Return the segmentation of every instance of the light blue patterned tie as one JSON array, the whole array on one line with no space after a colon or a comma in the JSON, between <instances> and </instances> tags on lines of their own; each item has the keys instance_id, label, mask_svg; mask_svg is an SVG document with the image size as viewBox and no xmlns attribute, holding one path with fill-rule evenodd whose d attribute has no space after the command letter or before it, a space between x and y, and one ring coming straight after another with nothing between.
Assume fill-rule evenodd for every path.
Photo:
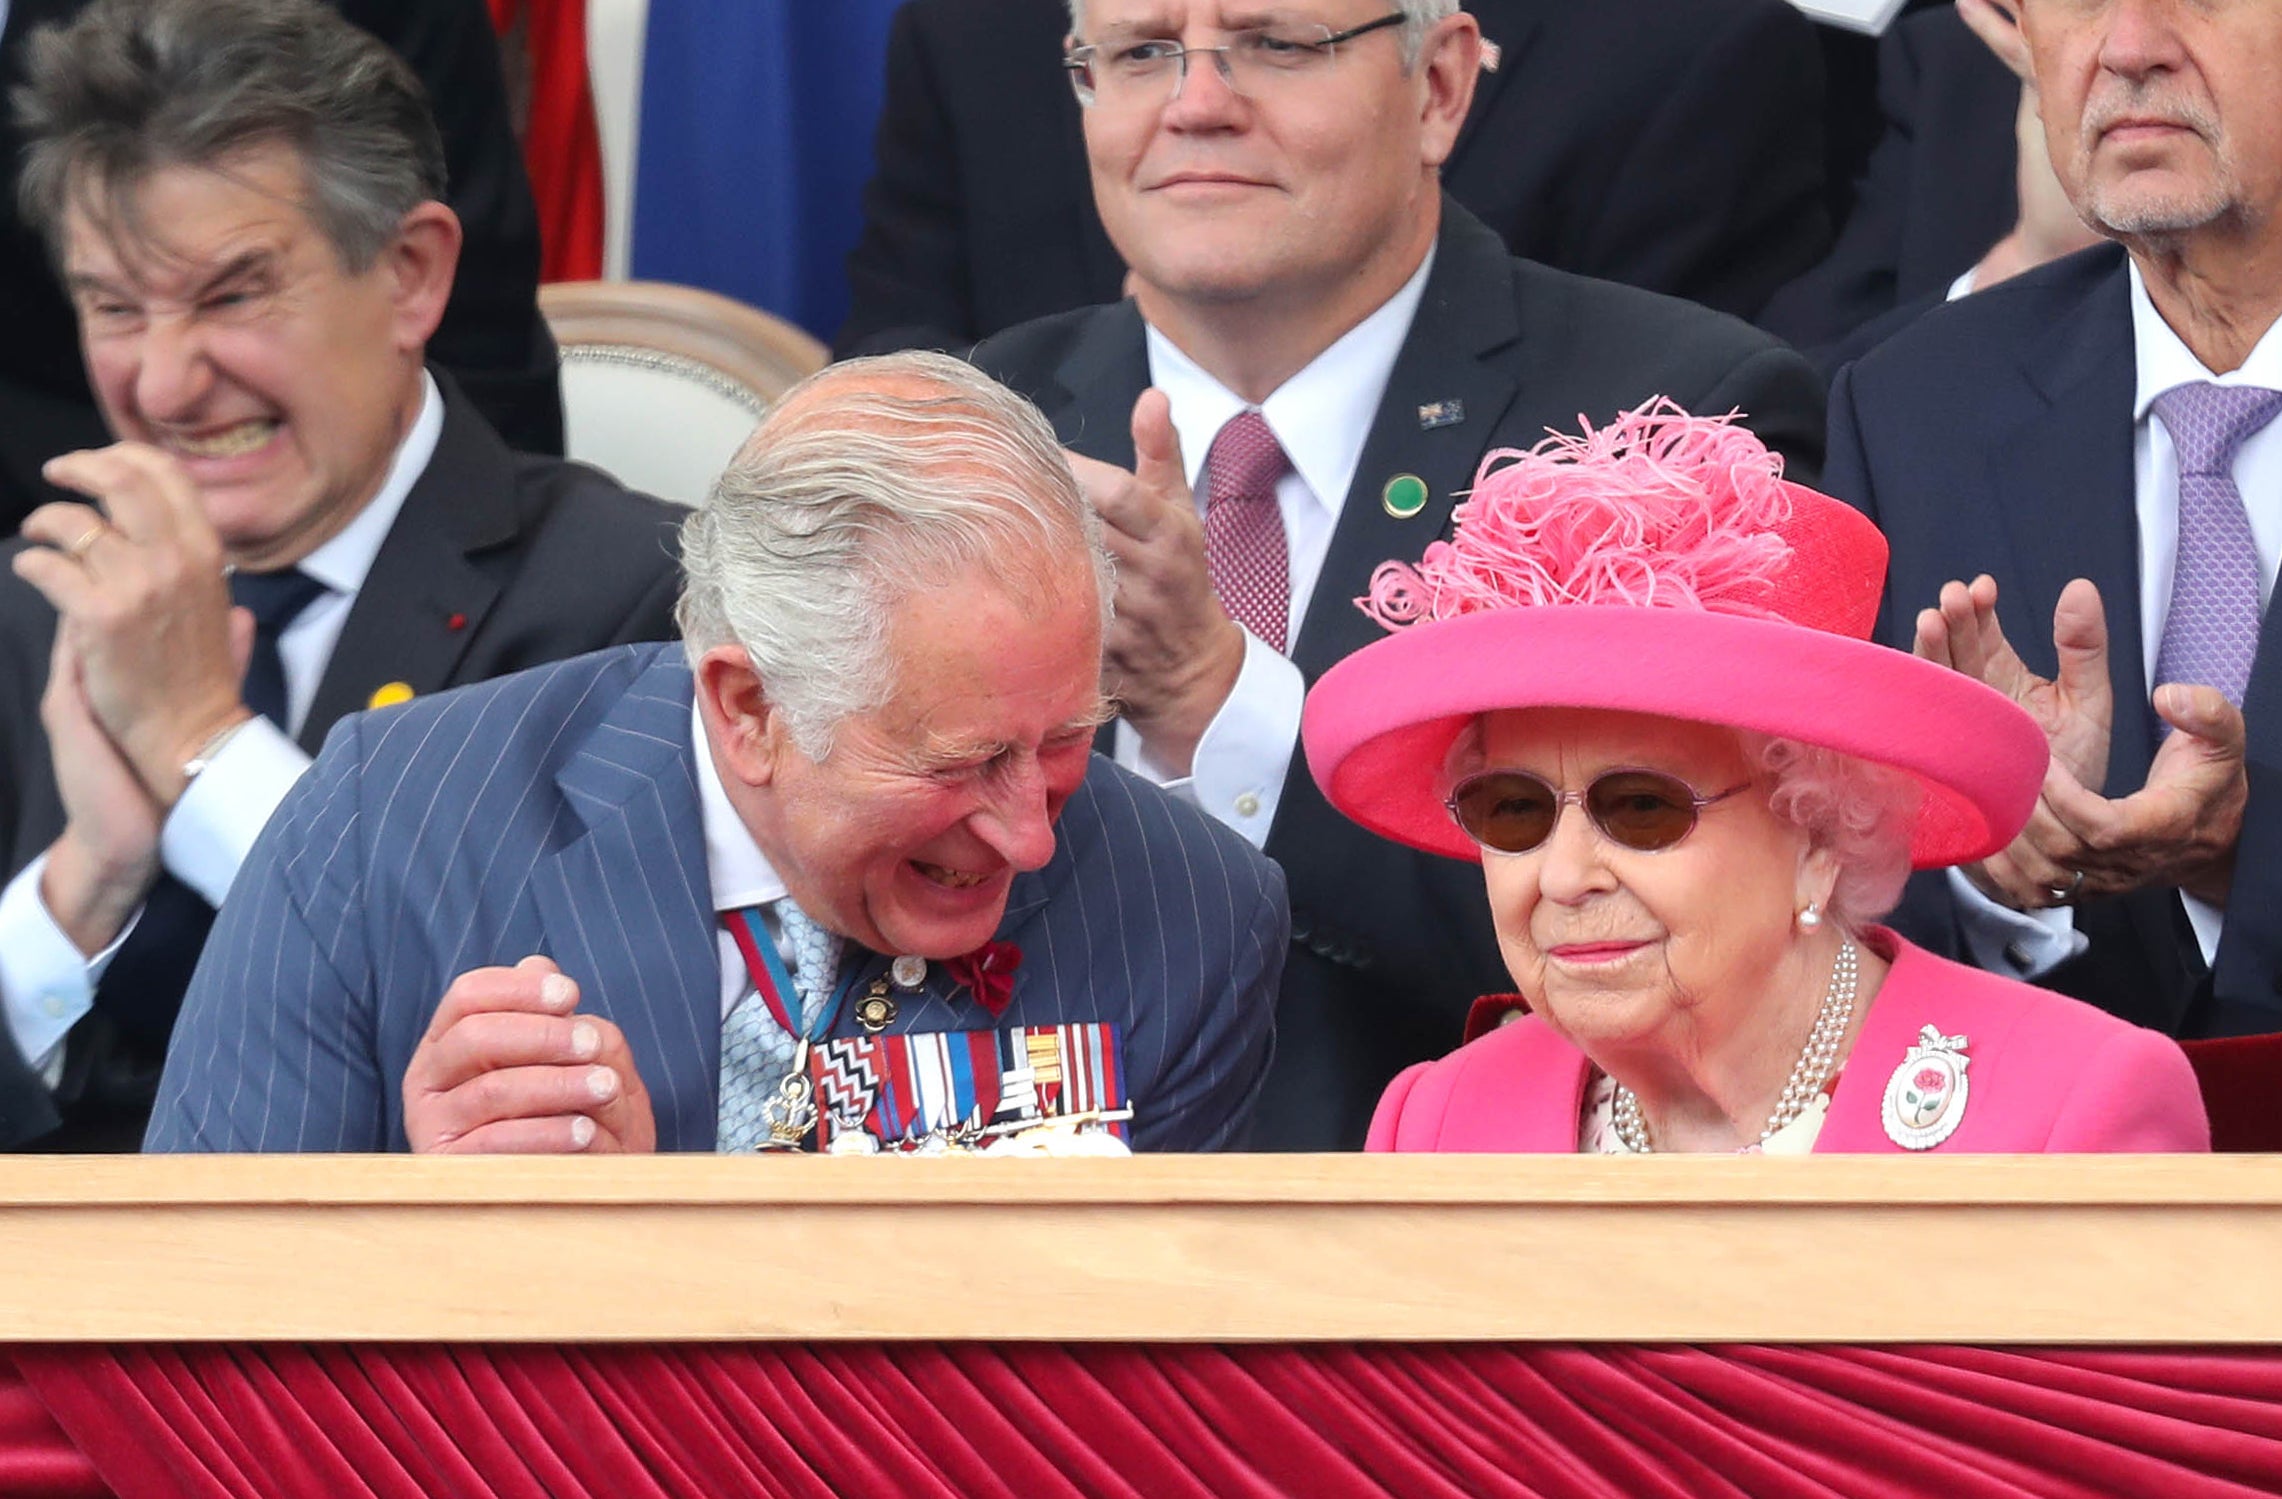
<instances>
[{"instance_id":1,"label":"light blue patterned tie","mask_svg":"<svg viewBox=\"0 0 2282 1499\"><path fill-rule=\"evenodd\" d=\"M717 1151L724 1153L753 1152L770 1138L767 1108L794 1063L797 1040L776 1021L757 991L758 974L755 989L729 1014L723 1025L717 1117ZM772 905L782 937L779 950L787 951L803 1025L811 1023L834 989L843 941L808 918L788 896Z\"/></svg>"},{"instance_id":2,"label":"light blue patterned tie","mask_svg":"<svg viewBox=\"0 0 2282 1499\"><path fill-rule=\"evenodd\" d=\"M2158 395L2152 406L2177 449L2179 473L2178 556L2156 671L2157 684L2178 682L2216 687L2239 707L2247 687L2261 625L2261 565L2241 495L2231 471L2240 445L2282 410L2282 391L2194 382Z\"/></svg>"}]
</instances>

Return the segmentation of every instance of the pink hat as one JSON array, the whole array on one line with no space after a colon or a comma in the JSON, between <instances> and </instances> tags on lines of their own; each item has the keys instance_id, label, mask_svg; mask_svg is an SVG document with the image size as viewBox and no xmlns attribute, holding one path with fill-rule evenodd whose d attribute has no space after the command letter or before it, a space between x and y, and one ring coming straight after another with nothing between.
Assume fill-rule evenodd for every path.
<instances>
[{"instance_id":1,"label":"pink hat","mask_svg":"<svg viewBox=\"0 0 2282 1499\"><path fill-rule=\"evenodd\" d=\"M1888 551L1875 525L1851 507L1781 478L1781 459L1728 419L1695 418L1658 401L1601 430L1486 456L1469 498L1456 508L1454 540L1430 544L1418 566L1382 563L1360 608L1395 633L1336 664L1308 694L1302 729L1308 764L1330 802L1366 828L1413 847L1473 861L1480 853L1442 806L1437 776L1457 734L1481 712L1529 707L1616 709L1705 722L1819 745L1911 774L1925 791L1911 846L1920 869L1986 857L2008 844L2032 812L2049 754L2041 729L2003 694L1956 672L1870 642Z\"/></svg>"}]
</instances>

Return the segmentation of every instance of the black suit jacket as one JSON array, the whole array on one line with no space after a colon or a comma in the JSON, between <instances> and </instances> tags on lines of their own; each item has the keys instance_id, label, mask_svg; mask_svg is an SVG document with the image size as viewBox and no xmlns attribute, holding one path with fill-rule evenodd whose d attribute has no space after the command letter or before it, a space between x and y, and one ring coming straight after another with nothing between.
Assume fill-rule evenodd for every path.
<instances>
[{"instance_id":1,"label":"black suit jacket","mask_svg":"<svg viewBox=\"0 0 2282 1499\"><path fill-rule=\"evenodd\" d=\"M1490 448L1533 445L1550 428L1575 431L1579 412L1600 423L1661 393L1698 412L1744 411L1764 440L1793 459L1793 476L1810 478L1821 449L1821 383L1800 356L1736 320L1673 300L1511 259L1498 237L1447 199L1435 263L1376 415L1291 656L1309 682L1382 632L1349 601L1365 593L1372 568L1390 558L1413 560L1448 530L1452 504ZM1259 1113L1254 1144L1265 1149L1355 1149L1380 1091L1400 1067L1451 1049L1475 995L1508 989L1477 868L1396 847L1350 823L1323 800L1296 749L1266 850L1284 867L1291 893L1295 941L1282 988L1277 1059ZM1068 446L1103 461L1131 465L1130 408L1149 381L1143 324L1131 302L1043 319L986 341L973 354L978 365L1037 400ZM1429 505L1412 519L1396 519L1380 502L1386 480L1404 472L1426 481ZM1419 409L1432 402L1464 412L1460 423L1427 429Z\"/></svg>"},{"instance_id":2,"label":"black suit jacket","mask_svg":"<svg viewBox=\"0 0 2282 1499\"><path fill-rule=\"evenodd\" d=\"M397 50L423 82L441 129L450 179L447 198L464 225L465 241L451 299L427 353L454 373L479 408L517 449L560 454L563 441L556 349L536 303L540 249L536 210L508 111L497 43L482 0L335 0L341 13ZM0 328L8 331L0 341L0 534L10 534L32 507L59 496L39 479L40 464L59 453L110 441L94 407L82 365L75 321L41 241L16 215L16 188L23 142L10 111L0 107ZM87 0L10 0L0 41L0 88L20 83L23 42L35 27L72 20Z\"/></svg>"},{"instance_id":3,"label":"black suit jacket","mask_svg":"<svg viewBox=\"0 0 2282 1499\"><path fill-rule=\"evenodd\" d=\"M513 453L446 379L444 426L431 462L410 491L349 612L298 740L313 755L339 718L366 707L375 688L399 681L424 694L619 643L670 638L679 578L675 530L682 513L579 464ZM52 1097L0 1027L0 1148L42 1139L43 1148L126 1147L139 1139L171 1020L198 956L196 947L145 942L139 925L107 969L94 1012L72 1032L63 1084ZM42 596L8 572L0 575L0 846L10 878L51 844L64 822L38 709L56 618ZM155 1014L151 1033L133 1034L111 1020L131 991L134 1010ZM0 562L21 545L0 548Z\"/></svg>"},{"instance_id":4,"label":"black suit jacket","mask_svg":"<svg viewBox=\"0 0 2282 1499\"><path fill-rule=\"evenodd\" d=\"M1869 512L1893 545L1879 638L1908 649L1916 611L1933 603L1943 582L1985 571L1997 578L2008 638L2038 674L2055 673L2050 620L2062 587L2080 575L2096 583L2106 607L2116 716L2105 795L2120 796L2143 786L2158 740L2144 665L2133 461L2135 366L2124 251L2112 245L2093 248L1931 313L1842 373L1831 395L1829 489ZM2247 699L2250 798L2217 963L2207 969L2172 890L2081 903L2075 917L2091 948L2043 981L2137 1023L2181 1035L2282 1031L2282 612L2268 611ZM1898 921L1909 936L1964 959L1946 883L1920 879Z\"/></svg>"},{"instance_id":5,"label":"black suit jacket","mask_svg":"<svg viewBox=\"0 0 2282 1499\"><path fill-rule=\"evenodd\" d=\"M1506 238L1512 252L1556 267L1659 290L1746 316L1824 253L1830 232L1822 198L1821 67L1813 26L1780 0L1469 0L1502 60L1479 78L1472 110L1442 176L1449 193ZM1125 268L1094 210L1077 103L1058 64L1068 21L1063 0L909 0L892 21L875 176L865 191L865 230L848 263L853 307L834 344L841 356L909 347L956 348L1033 317L1118 299Z\"/></svg>"},{"instance_id":6,"label":"black suit jacket","mask_svg":"<svg viewBox=\"0 0 2282 1499\"><path fill-rule=\"evenodd\" d=\"M1756 320L1764 327L1808 350L1828 369L1857 356L1904 321L1943 299L1950 285L2012 228L2018 214L2014 125L2020 83L1947 5L1900 20L1878 44L1877 85L1883 128L1856 188L1853 207L1828 258L1775 295Z\"/></svg>"}]
</instances>

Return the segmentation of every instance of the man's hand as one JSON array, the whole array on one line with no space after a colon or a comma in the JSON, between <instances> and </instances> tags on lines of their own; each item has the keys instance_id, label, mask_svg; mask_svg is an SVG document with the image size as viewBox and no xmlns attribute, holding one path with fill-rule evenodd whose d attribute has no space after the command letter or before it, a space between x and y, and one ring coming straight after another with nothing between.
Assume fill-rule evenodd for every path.
<instances>
[{"instance_id":1,"label":"man's hand","mask_svg":"<svg viewBox=\"0 0 2282 1499\"><path fill-rule=\"evenodd\" d=\"M2026 709L2045 732L2053 757L2081 785L2097 788L2105 783L2113 717L2104 610L2096 585L2082 578L2067 584L2056 605L2052 629L2059 675L2049 680L2032 673L2010 645L1997 617L1998 589L1994 579L1984 573L1969 585L1953 580L1942 587L1937 608L1921 611L1916 622L1914 654L1987 683Z\"/></svg>"},{"instance_id":2,"label":"man's hand","mask_svg":"<svg viewBox=\"0 0 2282 1499\"><path fill-rule=\"evenodd\" d=\"M51 482L101 499L104 510L65 501L40 507L23 524L23 535L52 549L28 548L15 558L15 571L53 603L75 644L86 699L98 724L123 753L160 808L170 809L183 790L182 767L216 732L249 715L241 701L242 658L234 658L223 552L188 476L174 459L147 444L122 443L56 458L43 471Z\"/></svg>"},{"instance_id":3,"label":"man's hand","mask_svg":"<svg viewBox=\"0 0 2282 1499\"><path fill-rule=\"evenodd\" d=\"M512 968L471 969L452 982L406 1070L403 1087L407 1136L414 1152L500 1153L653 1152L657 1144L652 1106L621 1031L605 1018L577 1015L578 986L546 958L534 954Z\"/></svg>"},{"instance_id":4,"label":"man's hand","mask_svg":"<svg viewBox=\"0 0 2282 1499\"><path fill-rule=\"evenodd\" d=\"M2159 747L2144 788L2118 800L2103 797L2113 717L2104 614L2096 586L2074 579L2063 591L2053 615L2058 678L2039 678L2020 661L1997 622L1997 585L1985 574L1968 586L1954 581L1942 588L1940 608L1922 611L1917 622L1915 654L1979 678L2026 708L2044 730L2053 755L2037 806L2021 834L1999 855L1962 871L1986 894L2017 909L2035 909L2144 888L2176 886L2215 904L2224 904L2247 793L2243 715L2213 688L2168 683L2154 695L2155 709L2177 730Z\"/></svg>"},{"instance_id":5,"label":"man's hand","mask_svg":"<svg viewBox=\"0 0 2282 1499\"><path fill-rule=\"evenodd\" d=\"M2021 80L2016 120L2016 189L2019 214L2015 227L1988 252L1974 270L1973 290L1982 290L2039 265L2099 242L2099 236L2083 221L2061 187L2050 160L2028 49L2018 23L2018 0L1957 0L1958 13L1970 30Z\"/></svg>"},{"instance_id":6,"label":"man's hand","mask_svg":"<svg viewBox=\"0 0 2282 1499\"><path fill-rule=\"evenodd\" d=\"M2063 868L2083 872L2080 895L2109 895L2147 887L2177 887L2215 906L2226 904L2247 796L2245 760L2246 729L2242 712L2214 687L2173 683L2158 688L2153 699L2158 714L2175 729L2158 748L2145 787L2119 800L2108 800L2069 781L2048 781L2039 816L2048 810L2066 842L2055 841L2052 848Z\"/></svg>"},{"instance_id":7,"label":"man's hand","mask_svg":"<svg viewBox=\"0 0 2282 1499\"><path fill-rule=\"evenodd\" d=\"M41 712L66 823L50 850L40 886L40 898L57 925L82 953L91 958L111 943L146 897L159 872L162 813L121 752L97 723L87 702L70 628L58 625Z\"/></svg>"},{"instance_id":8,"label":"man's hand","mask_svg":"<svg viewBox=\"0 0 2282 1499\"><path fill-rule=\"evenodd\" d=\"M1236 684L1246 652L1243 631L1224 611L1210 583L1202 524L1189 486L1167 398L1153 388L1142 393L1133 410L1132 428L1137 462L1132 473L1073 453L1071 464L1085 495L1107 522L1107 543L1118 569L1115 619L1105 640L1106 686L1142 739L1153 764L1174 774L1189 774L1198 742Z\"/></svg>"},{"instance_id":9,"label":"man's hand","mask_svg":"<svg viewBox=\"0 0 2282 1499\"><path fill-rule=\"evenodd\" d=\"M2010 645L1997 616L1998 588L1986 573L1968 585L1953 580L1942 587L1937 608L1921 611L1916 623L1915 654L1991 685L2028 711L2044 732L2053 758L2046 775L2044 797L2050 797L2056 784L2096 788L2104 785L2113 719L2104 613L2096 586L2081 578L2063 589L2053 615L2058 677L2046 680L2030 670ZM2081 892L2074 865L2066 861L2076 843L2042 799L2022 833L2001 853L1960 871L1989 897L2020 910L2067 903Z\"/></svg>"}]
</instances>

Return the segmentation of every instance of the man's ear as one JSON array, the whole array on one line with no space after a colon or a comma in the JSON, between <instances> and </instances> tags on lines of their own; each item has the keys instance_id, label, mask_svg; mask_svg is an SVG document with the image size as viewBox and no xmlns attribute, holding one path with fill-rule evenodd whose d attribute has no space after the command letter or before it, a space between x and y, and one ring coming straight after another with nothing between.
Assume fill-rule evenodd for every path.
<instances>
[{"instance_id":1,"label":"man's ear","mask_svg":"<svg viewBox=\"0 0 2282 1499\"><path fill-rule=\"evenodd\" d=\"M1482 40L1478 22L1472 14L1462 11L1437 23L1424 41L1416 67L1422 84L1423 106L1421 145L1423 165L1438 169L1447 161L1467 117L1481 67Z\"/></svg>"},{"instance_id":2,"label":"man's ear","mask_svg":"<svg viewBox=\"0 0 2282 1499\"><path fill-rule=\"evenodd\" d=\"M722 644L702 654L694 671L696 702L722 772L749 786L768 785L789 744L781 713L775 709L743 646Z\"/></svg>"},{"instance_id":3,"label":"man's ear","mask_svg":"<svg viewBox=\"0 0 2282 1499\"><path fill-rule=\"evenodd\" d=\"M392 302L392 341L399 353L417 353L428 344L441 320L453 286L462 243L462 225L452 210L442 202L427 200L410 209L381 253L377 270L389 277Z\"/></svg>"}]
</instances>

